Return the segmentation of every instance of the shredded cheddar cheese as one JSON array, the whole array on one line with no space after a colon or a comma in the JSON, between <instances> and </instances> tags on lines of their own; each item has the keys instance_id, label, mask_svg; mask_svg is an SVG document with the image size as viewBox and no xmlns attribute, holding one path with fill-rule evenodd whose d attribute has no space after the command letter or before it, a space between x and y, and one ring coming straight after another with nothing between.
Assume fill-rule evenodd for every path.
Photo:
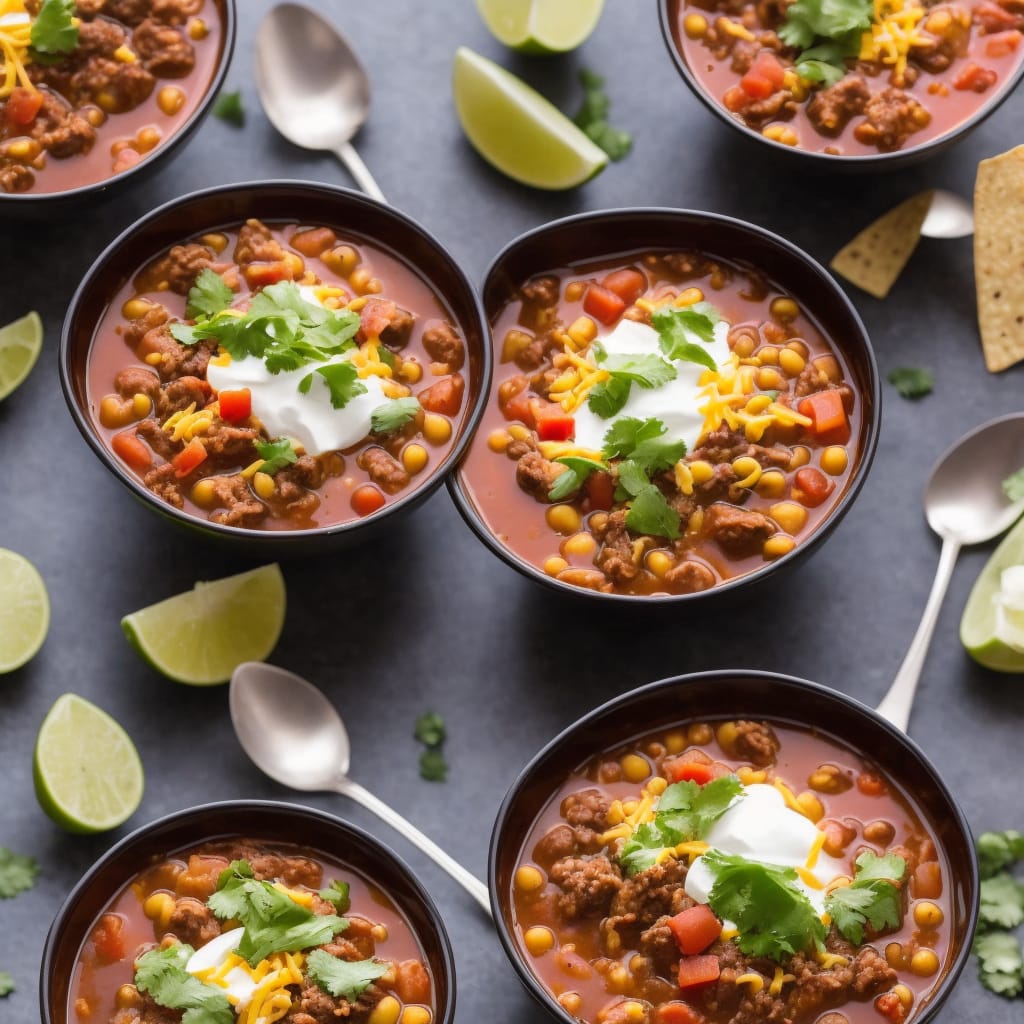
<instances>
[{"instance_id":1,"label":"shredded cheddar cheese","mask_svg":"<svg viewBox=\"0 0 1024 1024\"><path fill-rule=\"evenodd\" d=\"M352 356L351 360L360 378L375 376L389 379L393 377L393 369L381 359L379 351L379 339L370 337Z\"/></svg>"},{"instance_id":2,"label":"shredded cheddar cheese","mask_svg":"<svg viewBox=\"0 0 1024 1024\"><path fill-rule=\"evenodd\" d=\"M171 441L190 441L198 434L204 433L213 424L213 413L211 409L204 409L196 410L196 403L192 402L186 409L175 412L162 424L162 429L171 434Z\"/></svg>"},{"instance_id":3,"label":"shredded cheddar cheese","mask_svg":"<svg viewBox=\"0 0 1024 1024\"><path fill-rule=\"evenodd\" d=\"M819 831L808 854L805 866L808 870L813 870L816 865L827 835L823 831Z\"/></svg>"},{"instance_id":4,"label":"shredded cheddar cheese","mask_svg":"<svg viewBox=\"0 0 1024 1024\"><path fill-rule=\"evenodd\" d=\"M18 84L35 92L35 87L29 78L25 66L31 59L29 50L31 43L31 18L26 9L24 0L0 0L0 55L3 59L3 69L0 78L0 99L7 98Z\"/></svg>"},{"instance_id":5,"label":"shredded cheddar cheese","mask_svg":"<svg viewBox=\"0 0 1024 1024\"><path fill-rule=\"evenodd\" d=\"M744 985L748 986L750 994L758 994L764 987L764 979L759 973L753 972L749 972L737 976L734 983L738 987Z\"/></svg>"},{"instance_id":6,"label":"shredded cheddar cheese","mask_svg":"<svg viewBox=\"0 0 1024 1024\"><path fill-rule=\"evenodd\" d=\"M769 994L773 996L779 995L784 984L796 980L793 975L785 973L781 966L776 966L774 972L774 977L769 986Z\"/></svg>"},{"instance_id":7,"label":"shredded cheddar cheese","mask_svg":"<svg viewBox=\"0 0 1024 1024\"><path fill-rule=\"evenodd\" d=\"M837 965L849 963L849 958L841 955L822 951L815 954L815 959L820 965L826 969L831 969Z\"/></svg>"},{"instance_id":8,"label":"shredded cheddar cheese","mask_svg":"<svg viewBox=\"0 0 1024 1024\"><path fill-rule=\"evenodd\" d=\"M930 41L916 30L925 13L924 8L913 0L874 0L874 14L872 27L862 37L859 56L861 60L871 60L894 66L893 80L896 85L903 85L909 51L914 46L925 45Z\"/></svg>"}]
</instances>

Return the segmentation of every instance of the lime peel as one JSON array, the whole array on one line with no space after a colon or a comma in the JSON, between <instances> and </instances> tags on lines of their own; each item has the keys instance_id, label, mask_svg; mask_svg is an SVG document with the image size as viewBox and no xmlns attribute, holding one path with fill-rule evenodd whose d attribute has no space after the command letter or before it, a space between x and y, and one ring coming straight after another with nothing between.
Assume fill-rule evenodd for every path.
<instances>
[{"instance_id":1,"label":"lime peel","mask_svg":"<svg viewBox=\"0 0 1024 1024\"><path fill-rule=\"evenodd\" d=\"M576 48L594 31L603 10L604 0L477 0L477 7L487 27L499 42L522 53L535 54L547 54L566 53Z\"/></svg>"},{"instance_id":2,"label":"lime peel","mask_svg":"<svg viewBox=\"0 0 1024 1024\"><path fill-rule=\"evenodd\" d=\"M11 672L23 666L38 652L47 635L50 619L50 605L45 583L33 564L16 552L0 548L0 674Z\"/></svg>"},{"instance_id":3,"label":"lime peel","mask_svg":"<svg viewBox=\"0 0 1024 1024\"><path fill-rule=\"evenodd\" d=\"M41 318L37 312L32 311L17 320L0 327L0 401L6 398L22 384L33 368L41 352L44 332Z\"/></svg>"}]
</instances>

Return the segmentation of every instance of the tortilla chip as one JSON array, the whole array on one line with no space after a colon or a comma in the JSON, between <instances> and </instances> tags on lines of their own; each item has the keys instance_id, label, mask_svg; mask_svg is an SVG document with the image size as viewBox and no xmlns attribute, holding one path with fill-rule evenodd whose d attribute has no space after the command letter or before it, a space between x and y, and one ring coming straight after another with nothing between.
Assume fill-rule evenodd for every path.
<instances>
[{"instance_id":1,"label":"tortilla chip","mask_svg":"<svg viewBox=\"0 0 1024 1024\"><path fill-rule=\"evenodd\" d=\"M876 298L884 299L896 281L917 245L921 235L921 227L929 211L934 193L931 189L913 196L885 214L860 233L837 253L830 265L838 273Z\"/></svg>"},{"instance_id":2,"label":"tortilla chip","mask_svg":"<svg viewBox=\"0 0 1024 1024\"><path fill-rule=\"evenodd\" d=\"M979 163L974 196L975 220L974 255L979 327L987 370L996 373L1024 359L1024 145Z\"/></svg>"}]
</instances>

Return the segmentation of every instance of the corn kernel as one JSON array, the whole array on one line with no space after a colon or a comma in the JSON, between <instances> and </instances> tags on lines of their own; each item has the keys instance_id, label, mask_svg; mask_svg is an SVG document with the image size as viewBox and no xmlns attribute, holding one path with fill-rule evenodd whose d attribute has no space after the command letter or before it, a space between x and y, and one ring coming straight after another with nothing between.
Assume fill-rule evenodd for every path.
<instances>
[{"instance_id":1,"label":"corn kernel","mask_svg":"<svg viewBox=\"0 0 1024 1024\"><path fill-rule=\"evenodd\" d=\"M369 1015L368 1024L397 1024L401 1009L401 1005L396 997L388 995L379 1001Z\"/></svg>"},{"instance_id":2,"label":"corn kernel","mask_svg":"<svg viewBox=\"0 0 1024 1024\"><path fill-rule=\"evenodd\" d=\"M703 37L707 31L708 25L706 18L700 14L690 13L684 19L683 26L685 34L691 39L697 39Z\"/></svg>"},{"instance_id":3,"label":"corn kernel","mask_svg":"<svg viewBox=\"0 0 1024 1024\"><path fill-rule=\"evenodd\" d=\"M253 475L252 484L258 496L266 500L272 497L276 489L273 477L266 473L258 471Z\"/></svg>"},{"instance_id":4,"label":"corn kernel","mask_svg":"<svg viewBox=\"0 0 1024 1024\"><path fill-rule=\"evenodd\" d=\"M765 470L754 486L755 491L759 496L770 499L782 497L786 489L786 477L780 470Z\"/></svg>"},{"instance_id":5,"label":"corn kernel","mask_svg":"<svg viewBox=\"0 0 1024 1024\"><path fill-rule=\"evenodd\" d=\"M145 153L150 151L156 147L161 140L161 132L156 127L148 126L139 131L136 137L136 147L140 153Z\"/></svg>"},{"instance_id":6,"label":"corn kernel","mask_svg":"<svg viewBox=\"0 0 1024 1024\"><path fill-rule=\"evenodd\" d=\"M837 359L831 355L824 355L815 358L811 363L818 371L822 373L833 383L840 383L842 380L842 373Z\"/></svg>"},{"instance_id":7,"label":"corn kernel","mask_svg":"<svg viewBox=\"0 0 1024 1024\"><path fill-rule=\"evenodd\" d=\"M488 446L493 452L500 453L504 452L508 447L512 439L508 432L503 429L499 428L492 431L488 436L487 442Z\"/></svg>"},{"instance_id":8,"label":"corn kernel","mask_svg":"<svg viewBox=\"0 0 1024 1024\"><path fill-rule=\"evenodd\" d=\"M544 572L553 577L557 577L563 571L569 567L569 563L564 558L557 556L553 556L546 559L543 565Z\"/></svg>"},{"instance_id":9,"label":"corn kernel","mask_svg":"<svg viewBox=\"0 0 1024 1024\"><path fill-rule=\"evenodd\" d=\"M623 756L620 762L624 778L630 783L638 783L648 778L651 773L650 765L645 758L637 754L632 753Z\"/></svg>"},{"instance_id":10,"label":"corn kernel","mask_svg":"<svg viewBox=\"0 0 1024 1024\"><path fill-rule=\"evenodd\" d=\"M659 776L654 776L649 780L644 788L646 792L654 796L659 796L664 792L667 787L668 783L667 779Z\"/></svg>"},{"instance_id":11,"label":"corn kernel","mask_svg":"<svg viewBox=\"0 0 1024 1024\"><path fill-rule=\"evenodd\" d=\"M188 33L191 39L198 41L206 38L209 33L209 29L205 21L200 18L196 17L190 19L187 26Z\"/></svg>"},{"instance_id":12,"label":"corn kernel","mask_svg":"<svg viewBox=\"0 0 1024 1024\"><path fill-rule=\"evenodd\" d=\"M908 959L901 943L897 942L890 942L885 946L884 955L889 966L897 970L908 967Z\"/></svg>"},{"instance_id":13,"label":"corn kernel","mask_svg":"<svg viewBox=\"0 0 1024 1024\"><path fill-rule=\"evenodd\" d=\"M144 1001L137 987L132 984L126 984L119 987L116 994L115 999L116 1006L120 1009L141 1009L144 1003Z\"/></svg>"},{"instance_id":14,"label":"corn kernel","mask_svg":"<svg viewBox=\"0 0 1024 1024\"><path fill-rule=\"evenodd\" d=\"M922 948L914 952L910 960L910 968L913 974L923 977L929 977L935 974L939 966L939 960L937 955L932 949Z\"/></svg>"},{"instance_id":15,"label":"corn kernel","mask_svg":"<svg viewBox=\"0 0 1024 1024\"><path fill-rule=\"evenodd\" d=\"M780 368L788 377L793 378L798 377L804 369L806 365L805 359L797 352L787 347L779 350L779 364Z\"/></svg>"},{"instance_id":16,"label":"corn kernel","mask_svg":"<svg viewBox=\"0 0 1024 1024\"><path fill-rule=\"evenodd\" d=\"M14 159L30 161L39 155L40 151L40 146L36 141L29 139L19 139L7 146L7 154Z\"/></svg>"},{"instance_id":17,"label":"corn kernel","mask_svg":"<svg viewBox=\"0 0 1024 1024\"><path fill-rule=\"evenodd\" d=\"M842 446L830 446L821 453L820 464L823 471L832 476L841 476L845 471L848 464L848 455L846 449Z\"/></svg>"},{"instance_id":18,"label":"corn kernel","mask_svg":"<svg viewBox=\"0 0 1024 1024\"><path fill-rule=\"evenodd\" d=\"M375 942L385 942L388 938L388 929L383 923L376 923L371 928L371 935Z\"/></svg>"},{"instance_id":19,"label":"corn kernel","mask_svg":"<svg viewBox=\"0 0 1024 1024\"><path fill-rule=\"evenodd\" d=\"M597 543L594 537L588 532L583 530L568 538L561 546L563 554L567 555L584 556L591 555L596 549Z\"/></svg>"},{"instance_id":20,"label":"corn kernel","mask_svg":"<svg viewBox=\"0 0 1024 1024\"><path fill-rule=\"evenodd\" d=\"M96 95L95 100L100 109L107 113L112 113L117 111L118 105L116 97L112 94L105 91L101 91Z\"/></svg>"},{"instance_id":21,"label":"corn kernel","mask_svg":"<svg viewBox=\"0 0 1024 1024\"><path fill-rule=\"evenodd\" d=\"M797 446L793 451L789 464L791 470L797 469L808 464L810 460L810 450L805 446Z\"/></svg>"},{"instance_id":22,"label":"corn kernel","mask_svg":"<svg viewBox=\"0 0 1024 1024\"><path fill-rule=\"evenodd\" d=\"M896 994L905 1010L909 1010L913 1006L914 996L912 990L907 986L903 984L899 984L894 987L892 991Z\"/></svg>"},{"instance_id":23,"label":"corn kernel","mask_svg":"<svg viewBox=\"0 0 1024 1024\"><path fill-rule=\"evenodd\" d=\"M666 734L664 741L667 753L672 754L677 754L681 752L686 748L687 742L686 733L679 731L673 731Z\"/></svg>"},{"instance_id":24,"label":"corn kernel","mask_svg":"<svg viewBox=\"0 0 1024 1024\"><path fill-rule=\"evenodd\" d=\"M523 865L516 871L515 878L515 885L517 889L523 892L532 892L541 888L545 882L542 873L535 867L530 865Z\"/></svg>"},{"instance_id":25,"label":"corn kernel","mask_svg":"<svg viewBox=\"0 0 1024 1024\"><path fill-rule=\"evenodd\" d=\"M429 458L427 450L421 445L414 443L405 447L402 452L402 464L412 476L422 471L427 464Z\"/></svg>"},{"instance_id":26,"label":"corn kernel","mask_svg":"<svg viewBox=\"0 0 1024 1024\"><path fill-rule=\"evenodd\" d=\"M763 549L763 557L767 560L773 560L789 553L795 546L795 542L793 538L782 534L778 534L769 538L764 542Z\"/></svg>"},{"instance_id":27,"label":"corn kernel","mask_svg":"<svg viewBox=\"0 0 1024 1024\"><path fill-rule=\"evenodd\" d=\"M370 273L365 267L359 267L352 271L348 278L349 284L356 293L360 295L367 293L368 286L372 278Z\"/></svg>"},{"instance_id":28,"label":"corn kernel","mask_svg":"<svg viewBox=\"0 0 1024 1024\"><path fill-rule=\"evenodd\" d=\"M813 793L809 791L803 791L796 797L796 801L802 811L812 822L817 823L824 815L824 808L819 798Z\"/></svg>"},{"instance_id":29,"label":"corn kernel","mask_svg":"<svg viewBox=\"0 0 1024 1024\"><path fill-rule=\"evenodd\" d=\"M942 909L932 901L921 901L914 906L914 921L920 927L926 929L935 929L943 923L944 917Z\"/></svg>"},{"instance_id":30,"label":"corn kernel","mask_svg":"<svg viewBox=\"0 0 1024 1024\"><path fill-rule=\"evenodd\" d=\"M508 433L514 440L525 441L530 437L530 430L522 424L515 423L508 427Z\"/></svg>"},{"instance_id":31,"label":"corn kernel","mask_svg":"<svg viewBox=\"0 0 1024 1024\"><path fill-rule=\"evenodd\" d=\"M143 317L154 305L151 301L143 298L136 297L128 300L122 305L121 312L123 317L127 320L134 320Z\"/></svg>"},{"instance_id":32,"label":"corn kernel","mask_svg":"<svg viewBox=\"0 0 1024 1024\"><path fill-rule=\"evenodd\" d=\"M778 365L779 359L779 347L771 345L763 345L757 350L756 355L760 364L766 366L774 366Z\"/></svg>"},{"instance_id":33,"label":"corn kernel","mask_svg":"<svg viewBox=\"0 0 1024 1024\"><path fill-rule=\"evenodd\" d=\"M788 146L796 146L799 140L797 134L793 128L787 125L770 125L763 129L762 133L764 137Z\"/></svg>"},{"instance_id":34,"label":"corn kernel","mask_svg":"<svg viewBox=\"0 0 1024 1024\"><path fill-rule=\"evenodd\" d=\"M414 359L408 358L404 358L399 372L402 377L411 383L416 383L422 378L423 370L422 365Z\"/></svg>"},{"instance_id":35,"label":"corn kernel","mask_svg":"<svg viewBox=\"0 0 1024 1024\"><path fill-rule=\"evenodd\" d=\"M572 323L567 330L567 334L577 346L584 347L594 340L597 334L597 329L595 321L588 316L581 316Z\"/></svg>"},{"instance_id":36,"label":"corn kernel","mask_svg":"<svg viewBox=\"0 0 1024 1024\"><path fill-rule=\"evenodd\" d=\"M433 445L438 446L447 443L451 436L452 428L450 421L440 414L434 413L425 413L422 430L424 438Z\"/></svg>"},{"instance_id":37,"label":"corn kernel","mask_svg":"<svg viewBox=\"0 0 1024 1024\"><path fill-rule=\"evenodd\" d=\"M772 505L768 511L769 516L787 533L794 536L806 525L808 514L806 508L798 503L790 501L783 501Z\"/></svg>"},{"instance_id":38,"label":"corn kernel","mask_svg":"<svg viewBox=\"0 0 1024 1024\"><path fill-rule=\"evenodd\" d=\"M558 997L558 1002L567 1012L574 1016L578 1016L582 1005L582 999L578 992L571 991L560 994Z\"/></svg>"},{"instance_id":39,"label":"corn kernel","mask_svg":"<svg viewBox=\"0 0 1024 1024\"><path fill-rule=\"evenodd\" d=\"M163 361L163 354L159 352L154 352L147 354L144 358L144 362L152 366L159 366Z\"/></svg>"},{"instance_id":40,"label":"corn kernel","mask_svg":"<svg viewBox=\"0 0 1024 1024\"><path fill-rule=\"evenodd\" d=\"M116 61L123 63L134 63L138 60L136 55L126 44L120 44L113 52L113 56Z\"/></svg>"},{"instance_id":41,"label":"corn kernel","mask_svg":"<svg viewBox=\"0 0 1024 1024\"><path fill-rule=\"evenodd\" d=\"M646 560L646 565L649 571L659 578L663 578L670 569L674 566L675 562L671 555L662 550L656 550L648 553Z\"/></svg>"},{"instance_id":42,"label":"corn kernel","mask_svg":"<svg viewBox=\"0 0 1024 1024\"><path fill-rule=\"evenodd\" d=\"M699 485L708 481L714 476L714 468L709 462L702 460L696 460L688 464L694 483Z\"/></svg>"},{"instance_id":43,"label":"corn kernel","mask_svg":"<svg viewBox=\"0 0 1024 1024\"><path fill-rule=\"evenodd\" d=\"M135 419L133 403L122 400L119 396L110 395L103 398L100 403L99 416L101 424L108 429L112 429L126 426Z\"/></svg>"},{"instance_id":44,"label":"corn kernel","mask_svg":"<svg viewBox=\"0 0 1024 1024\"><path fill-rule=\"evenodd\" d=\"M676 306L686 306L695 304L704 300L704 294L701 289L695 287L691 287L684 290L677 295L674 301Z\"/></svg>"},{"instance_id":45,"label":"corn kernel","mask_svg":"<svg viewBox=\"0 0 1024 1024\"><path fill-rule=\"evenodd\" d=\"M170 894L166 892L158 892L149 896L143 903L143 911L146 917L155 921L159 919L166 914L168 917L173 910L174 901Z\"/></svg>"},{"instance_id":46,"label":"corn kernel","mask_svg":"<svg viewBox=\"0 0 1024 1024\"><path fill-rule=\"evenodd\" d=\"M108 117L102 110L97 107L90 106L84 109L85 116L88 122L94 127L100 127Z\"/></svg>"},{"instance_id":47,"label":"corn kernel","mask_svg":"<svg viewBox=\"0 0 1024 1024\"><path fill-rule=\"evenodd\" d=\"M586 282L580 281L572 281L566 285L564 293L564 298L566 302L579 302L584 296L587 286Z\"/></svg>"},{"instance_id":48,"label":"corn kernel","mask_svg":"<svg viewBox=\"0 0 1024 1024\"><path fill-rule=\"evenodd\" d=\"M553 948L555 944L555 937L551 930L542 926L528 928L523 937L528 951L535 957L539 957Z\"/></svg>"},{"instance_id":49,"label":"corn kernel","mask_svg":"<svg viewBox=\"0 0 1024 1024\"><path fill-rule=\"evenodd\" d=\"M191 494L191 499L193 503L202 508L212 508L216 499L214 483L208 477L200 480L193 486Z\"/></svg>"},{"instance_id":50,"label":"corn kernel","mask_svg":"<svg viewBox=\"0 0 1024 1024\"><path fill-rule=\"evenodd\" d=\"M754 769L748 765L743 765L738 768L736 773L742 784L746 786L763 783L767 777L767 773L763 770Z\"/></svg>"},{"instance_id":51,"label":"corn kernel","mask_svg":"<svg viewBox=\"0 0 1024 1024\"><path fill-rule=\"evenodd\" d=\"M799 314L799 306L792 298L781 296L774 299L770 305L770 312L773 317L778 320L786 323L791 322L796 319Z\"/></svg>"},{"instance_id":52,"label":"corn kernel","mask_svg":"<svg viewBox=\"0 0 1024 1024\"><path fill-rule=\"evenodd\" d=\"M631 977L627 969L620 964L616 964L607 974L607 988L614 992L624 992L629 988L631 981Z\"/></svg>"},{"instance_id":53,"label":"corn kernel","mask_svg":"<svg viewBox=\"0 0 1024 1024\"><path fill-rule=\"evenodd\" d=\"M172 116L180 111L184 105L186 97L182 89L174 86L165 86L160 89L157 95L157 104L162 113L168 116Z\"/></svg>"},{"instance_id":54,"label":"corn kernel","mask_svg":"<svg viewBox=\"0 0 1024 1024\"><path fill-rule=\"evenodd\" d=\"M430 1024L432 1019L430 1010L426 1007L418 1005L411 1005L405 1007L402 1012L400 1024Z\"/></svg>"},{"instance_id":55,"label":"corn kernel","mask_svg":"<svg viewBox=\"0 0 1024 1024\"><path fill-rule=\"evenodd\" d=\"M550 505L546 512L546 520L549 527L554 531L568 536L577 532L581 525L581 517L575 508L567 504Z\"/></svg>"},{"instance_id":56,"label":"corn kernel","mask_svg":"<svg viewBox=\"0 0 1024 1024\"><path fill-rule=\"evenodd\" d=\"M150 412L152 408L152 401L148 395L143 393L138 393L133 396L132 401L132 406L133 414L136 419L141 419L147 416Z\"/></svg>"}]
</instances>

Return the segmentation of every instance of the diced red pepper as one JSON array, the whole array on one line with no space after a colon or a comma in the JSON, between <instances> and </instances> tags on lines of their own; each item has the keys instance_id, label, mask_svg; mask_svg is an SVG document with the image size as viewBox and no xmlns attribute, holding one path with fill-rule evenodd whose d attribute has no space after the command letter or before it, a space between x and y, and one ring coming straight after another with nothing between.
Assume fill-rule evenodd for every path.
<instances>
[{"instance_id":1,"label":"diced red pepper","mask_svg":"<svg viewBox=\"0 0 1024 1024\"><path fill-rule=\"evenodd\" d=\"M647 287L647 281L644 275L638 270L631 268L626 268L609 273L601 282L601 286L616 295L628 305L632 303L643 294Z\"/></svg>"},{"instance_id":2,"label":"diced red pepper","mask_svg":"<svg viewBox=\"0 0 1024 1024\"><path fill-rule=\"evenodd\" d=\"M613 507L615 486L614 482L610 474L605 472L594 472L588 476L584 484L584 488L591 510L599 510L608 511Z\"/></svg>"},{"instance_id":3,"label":"diced red pepper","mask_svg":"<svg viewBox=\"0 0 1024 1024\"><path fill-rule=\"evenodd\" d=\"M710 908L704 904L698 904L679 913L668 919L667 924L683 954L692 955L701 953L721 936L722 923Z\"/></svg>"},{"instance_id":4,"label":"diced red pepper","mask_svg":"<svg viewBox=\"0 0 1024 1024\"><path fill-rule=\"evenodd\" d=\"M997 58L1009 55L1017 50L1024 35L1018 30L1015 29L993 34L987 37L985 45L985 54L990 57ZM994 80L996 72L992 71L992 75Z\"/></svg>"},{"instance_id":5,"label":"diced red pepper","mask_svg":"<svg viewBox=\"0 0 1024 1024\"><path fill-rule=\"evenodd\" d=\"M749 96L755 99L765 99L783 87L785 70L778 58L770 51L763 50L758 53L751 68L740 80L740 88Z\"/></svg>"},{"instance_id":6,"label":"diced red pepper","mask_svg":"<svg viewBox=\"0 0 1024 1024\"><path fill-rule=\"evenodd\" d=\"M528 391L524 390L515 395L504 404L503 411L506 419L522 421L528 428L533 429L536 423L530 395Z\"/></svg>"},{"instance_id":7,"label":"diced red pepper","mask_svg":"<svg viewBox=\"0 0 1024 1024\"><path fill-rule=\"evenodd\" d=\"M997 77L994 71L985 69L974 63L970 63L958 72L953 81L953 87L960 91L973 91L977 93L982 93L995 83Z\"/></svg>"},{"instance_id":8,"label":"diced red pepper","mask_svg":"<svg viewBox=\"0 0 1024 1024\"><path fill-rule=\"evenodd\" d=\"M573 437L575 432L575 422L573 416L564 415L538 415L537 422L538 440L543 441L566 441Z\"/></svg>"},{"instance_id":9,"label":"diced red pepper","mask_svg":"<svg viewBox=\"0 0 1024 1024\"><path fill-rule=\"evenodd\" d=\"M13 126L22 127L29 125L35 118L41 107L43 99L42 93L38 90L31 90L17 85L12 91L7 101L6 114L8 122Z\"/></svg>"},{"instance_id":10,"label":"diced red pepper","mask_svg":"<svg viewBox=\"0 0 1024 1024\"><path fill-rule=\"evenodd\" d=\"M716 777L714 768L711 764L688 760L677 759L667 763L666 767L673 782L692 781L700 785L704 785Z\"/></svg>"},{"instance_id":11,"label":"diced red pepper","mask_svg":"<svg viewBox=\"0 0 1024 1024\"><path fill-rule=\"evenodd\" d=\"M801 400L798 404L798 412L812 420L812 428L818 436L828 435L831 443L846 443L837 439L845 435L849 440L849 423L841 392L837 389L829 389L811 394Z\"/></svg>"},{"instance_id":12,"label":"diced red pepper","mask_svg":"<svg viewBox=\"0 0 1024 1024\"><path fill-rule=\"evenodd\" d=\"M583 300L583 308L585 312L606 326L610 325L616 321L625 310L627 303L618 295L602 285L590 284Z\"/></svg>"},{"instance_id":13,"label":"diced red pepper","mask_svg":"<svg viewBox=\"0 0 1024 1024\"><path fill-rule=\"evenodd\" d=\"M126 955L125 941L123 933L125 921L118 915L110 913L103 915L92 934L92 940L97 957L102 963L115 963L123 959Z\"/></svg>"},{"instance_id":14,"label":"diced red pepper","mask_svg":"<svg viewBox=\"0 0 1024 1024\"><path fill-rule=\"evenodd\" d=\"M133 470L140 473L149 469L152 464L152 455L149 448L132 432L126 432L115 435L111 442L112 450Z\"/></svg>"},{"instance_id":15,"label":"diced red pepper","mask_svg":"<svg viewBox=\"0 0 1024 1024\"><path fill-rule=\"evenodd\" d=\"M817 507L831 494L835 486L834 482L828 478L819 470L813 467L804 467L796 472L792 494L795 500L808 507Z\"/></svg>"},{"instance_id":16,"label":"diced red pepper","mask_svg":"<svg viewBox=\"0 0 1024 1024\"><path fill-rule=\"evenodd\" d=\"M173 457L171 461L176 477L181 478L186 476L197 468L207 457L206 448L198 438L193 438L183 450Z\"/></svg>"},{"instance_id":17,"label":"diced red pepper","mask_svg":"<svg viewBox=\"0 0 1024 1024\"><path fill-rule=\"evenodd\" d=\"M685 990L702 987L715 982L720 976L720 964L718 958L712 955L686 956L680 962L678 970L678 983L680 988Z\"/></svg>"},{"instance_id":18,"label":"diced red pepper","mask_svg":"<svg viewBox=\"0 0 1024 1024\"><path fill-rule=\"evenodd\" d=\"M237 424L249 418L252 410L250 389L246 388L235 390L229 390L221 391L218 396L218 401L221 419L232 424Z\"/></svg>"}]
</instances>

